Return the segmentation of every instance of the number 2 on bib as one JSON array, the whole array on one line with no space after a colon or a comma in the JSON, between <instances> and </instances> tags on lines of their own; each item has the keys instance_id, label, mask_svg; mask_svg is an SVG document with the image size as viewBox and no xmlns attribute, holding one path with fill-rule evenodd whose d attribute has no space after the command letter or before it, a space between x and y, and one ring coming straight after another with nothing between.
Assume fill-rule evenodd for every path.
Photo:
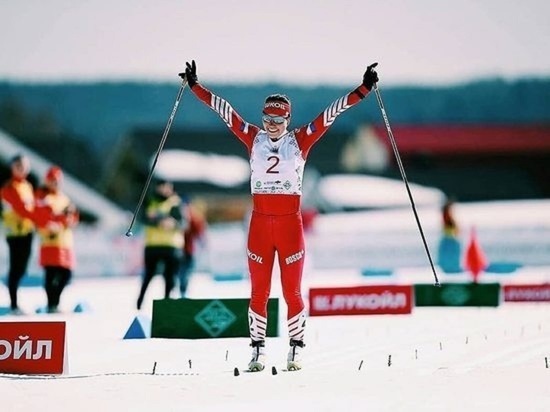
<instances>
[{"instance_id":1,"label":"number 2 on bib","mask_svg":"<svg viewBox=\"0 0 550 412\"><path fill-rule=\"evenodd\" d=\"M277 156L271 156L267 158L267 161L273 164L266 170L266 173L277 174L280 172L274 168L279 164L280 160Z\"/></svg>"}]
</instances>

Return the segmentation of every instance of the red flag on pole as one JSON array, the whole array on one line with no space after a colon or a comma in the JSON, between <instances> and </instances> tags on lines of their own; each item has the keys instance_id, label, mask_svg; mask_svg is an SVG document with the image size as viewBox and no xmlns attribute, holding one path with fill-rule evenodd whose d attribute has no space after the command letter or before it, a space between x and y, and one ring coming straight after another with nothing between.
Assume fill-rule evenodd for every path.
<instances>
[{"instance_id":1,"label":"red flag on pole","mask_svg":"<svg viewBox=\"0 0 550 412\"><path fill-rule=\"evenodd\" d=\"M476 284L480 274L488 265L486 256L478 241L476 233L475 228L472 228L471 231L470 240L466 251L465 266L469 271L472 275L472 279Z\"/></svg>"}]
</instances>

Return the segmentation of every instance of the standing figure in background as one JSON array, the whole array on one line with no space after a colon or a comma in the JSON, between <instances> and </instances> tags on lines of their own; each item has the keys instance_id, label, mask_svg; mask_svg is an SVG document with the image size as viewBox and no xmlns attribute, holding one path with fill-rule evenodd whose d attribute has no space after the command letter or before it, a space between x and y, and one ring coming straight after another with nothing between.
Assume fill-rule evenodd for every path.
<instances>
[{"instance_id":1,"label":"standing figure in background","mask_svg":"<svg viewBox=\"0 0 550 412\"><path fill-rule=\"evenodd\" d=\"M63 179L63 172L59 167L53 166L47 172L44 179L44 185L37 190L35 196L35 220L40 238L40 253L39 262L45 271L45 289L47 297L47 313L57 313L62 292L70 281L75 264L74 242L72 229L79 223L79 214L75 206L66 195L62 192L61 187Z\"/></svg>"},{"instance_id":2,"label":"standing figure in background","mask_svg":"<svg viewBox=\"0 0 550 412\"><path fill-rule=\"evenodd\" d=\"M439 244L438 253L438 264L445 273L457 273L462 271L461 260L461 246L459 238L459 228L454 213L454 199L447 199L442 208L442 236Z\"/></svg>"},{"instance_id":3,"label":"standing figure in background","mask_svg":"<svg viewBox=\"0 0 550 412\"><path fill-rule=\"evenodd\" d=\"M5 227L9 253L8 287L10 299L10 307L12 314L23 314L18 305L18 290L21 279L25 275L31 253L34 228L33 218L34 208L34 190L27 178L30 172L30 161L25 155L17 155L10 160L11 177L3 186L1 190L2 210L3 223Z\"/></svg>"},{"instance_id":4,"label":"standing figure in background","mask_svg":"<svg viewBox=\"0 0 550 412\"><path fill-rule=\"evenodd\" d=\"M264 348L267 329L267 304L270 296L272 272L276 255L281 271L281 280L284 298L288 308L287 321L290 347L287 357L287 370L297 370L302 368L301 357L305 343L306 313L301 290L305 251L303 224L300 208L304 168L309 153L314 144L324 135L339 115L364 99L378 79L374 64L368 67L359 86L335 101L308 124L292 130L288 129L291 118L291 102L287 96L280 94L268 95L262 107L261 127L245 121L226 100L214 94L197 81L196 63L186 63L186 71L179 75L186 80L195 96L219 115L231 131L246 147L250 159L253 208L249 229L247 251L251 285L251 294L248 314L252 353L252 358L248 365L249 371L262 371L265 367L266 357Z\"/></svg>"},{"instance_id":5,"label":"standing figure in background","mask_svg":"<svg viewBox=\"0 0 550 412\"><path fill-rule=\"evenodd\" d=\"M195 262L196 242L204 240L207 224L202 208L197 206L194 202L189 202L187 205L188 225L184 231L184 240L183 255L181 265L179 272L179 285L181 297L185 297L189 281L190 275L194 268Z\"/></svg>"},{"instance_id":6,"label":"standing figure in background","mask_svg":"<svg viewBox=\"0 0 550 412\"><path fill-rule=\"evenodd\" d=\"M183 231L187 225L187 218L182 200L175 192L172 183L164 180L160 180L156 183L154 192L145 203L144 211L145 239L144 259L145 269L137 303L137 310L141 309L146 291L150 282L157 272L158 267L162 264L165 284L164 298L169 298L171 292L175 285L175 277L179 269L184 243Z\"/></svg>"}]
</instances>

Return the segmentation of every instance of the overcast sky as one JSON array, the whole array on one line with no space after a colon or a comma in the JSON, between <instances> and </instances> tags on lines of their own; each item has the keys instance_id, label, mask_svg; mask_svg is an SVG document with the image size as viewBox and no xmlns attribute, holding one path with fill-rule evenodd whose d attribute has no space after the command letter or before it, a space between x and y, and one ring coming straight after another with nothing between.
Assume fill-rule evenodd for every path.
<instances>
[{"instance_id":1,"label":"overcast sky","mask_svg":"<svg viewBox=\"0 0 550 412\"><path fill-rule=\"evenodd\" d=\"M462 0L458 1L428 0L280 0L268 2L256 0L154 0L0 0L0 80L89 80L106 79L177 80L177 73L188 59L197 59L199 78L205 82L250 82L271 80L305 84L354 84L359 82L366 65L378 60L381 81L389 84L416 83L439 84L460 82L493 75L509 78L528 76L550 76L550 0Z\"/></svg>"}]
</instances>

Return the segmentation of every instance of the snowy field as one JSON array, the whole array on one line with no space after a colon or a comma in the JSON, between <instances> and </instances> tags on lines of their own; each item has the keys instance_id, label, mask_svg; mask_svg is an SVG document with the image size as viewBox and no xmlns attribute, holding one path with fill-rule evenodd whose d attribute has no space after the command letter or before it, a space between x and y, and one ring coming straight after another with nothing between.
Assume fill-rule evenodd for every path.
<instances>
[{"instance_id":1,"label":"snowy field","mask_svg":"<svg viewBox=\"0 0 550 412\"><path fill-rule=\"evenodd\" d=\"M138 312L134 308L140 281L137 276L115 278L75 279L62 298L62 313L53 315L1 316L0 321L25 320L65 320L67 324L69 372L59 376L0 375L0 395L2 411L209 411L280 411L285 409L317 411L550 411L550 371L546 362L550 356L550 306L543 304L504 304L497 308L414 308L412 315L328 317L312 317L308 320L306 356L303 371L284 372L287 348L286 327L280 322L280 337L267 339L268 367L261 373L244 373L250 352L247 338L191 339L122 339ZM248 281L215 282L207 274L197 274L192 279L189 290L190 298L248 297ZM311 286L339 286L384 283L389 279L368 279L349 270L307 273L304 292ZM44 291L38 287L25 287L20 290L21 307L29 313L45 303ZM550 280L550 269L541 267L506 275L506 282ZM394 282L432 282L430 271L417 269L400 271ZM152 300L162 295L162 281L158 276L151 285L141 315L151 317ZM272 296L281 297L279 282L275 277ZM7 302L7 290L0 286L0 301ZM77 304L89 308L81 313L72 312ZM452 280L468 280L466 275L453 275ZM242 373L234 377L236 366ZM278 373L272 374L273 365Z\"/></svg>"}]
</instances>

